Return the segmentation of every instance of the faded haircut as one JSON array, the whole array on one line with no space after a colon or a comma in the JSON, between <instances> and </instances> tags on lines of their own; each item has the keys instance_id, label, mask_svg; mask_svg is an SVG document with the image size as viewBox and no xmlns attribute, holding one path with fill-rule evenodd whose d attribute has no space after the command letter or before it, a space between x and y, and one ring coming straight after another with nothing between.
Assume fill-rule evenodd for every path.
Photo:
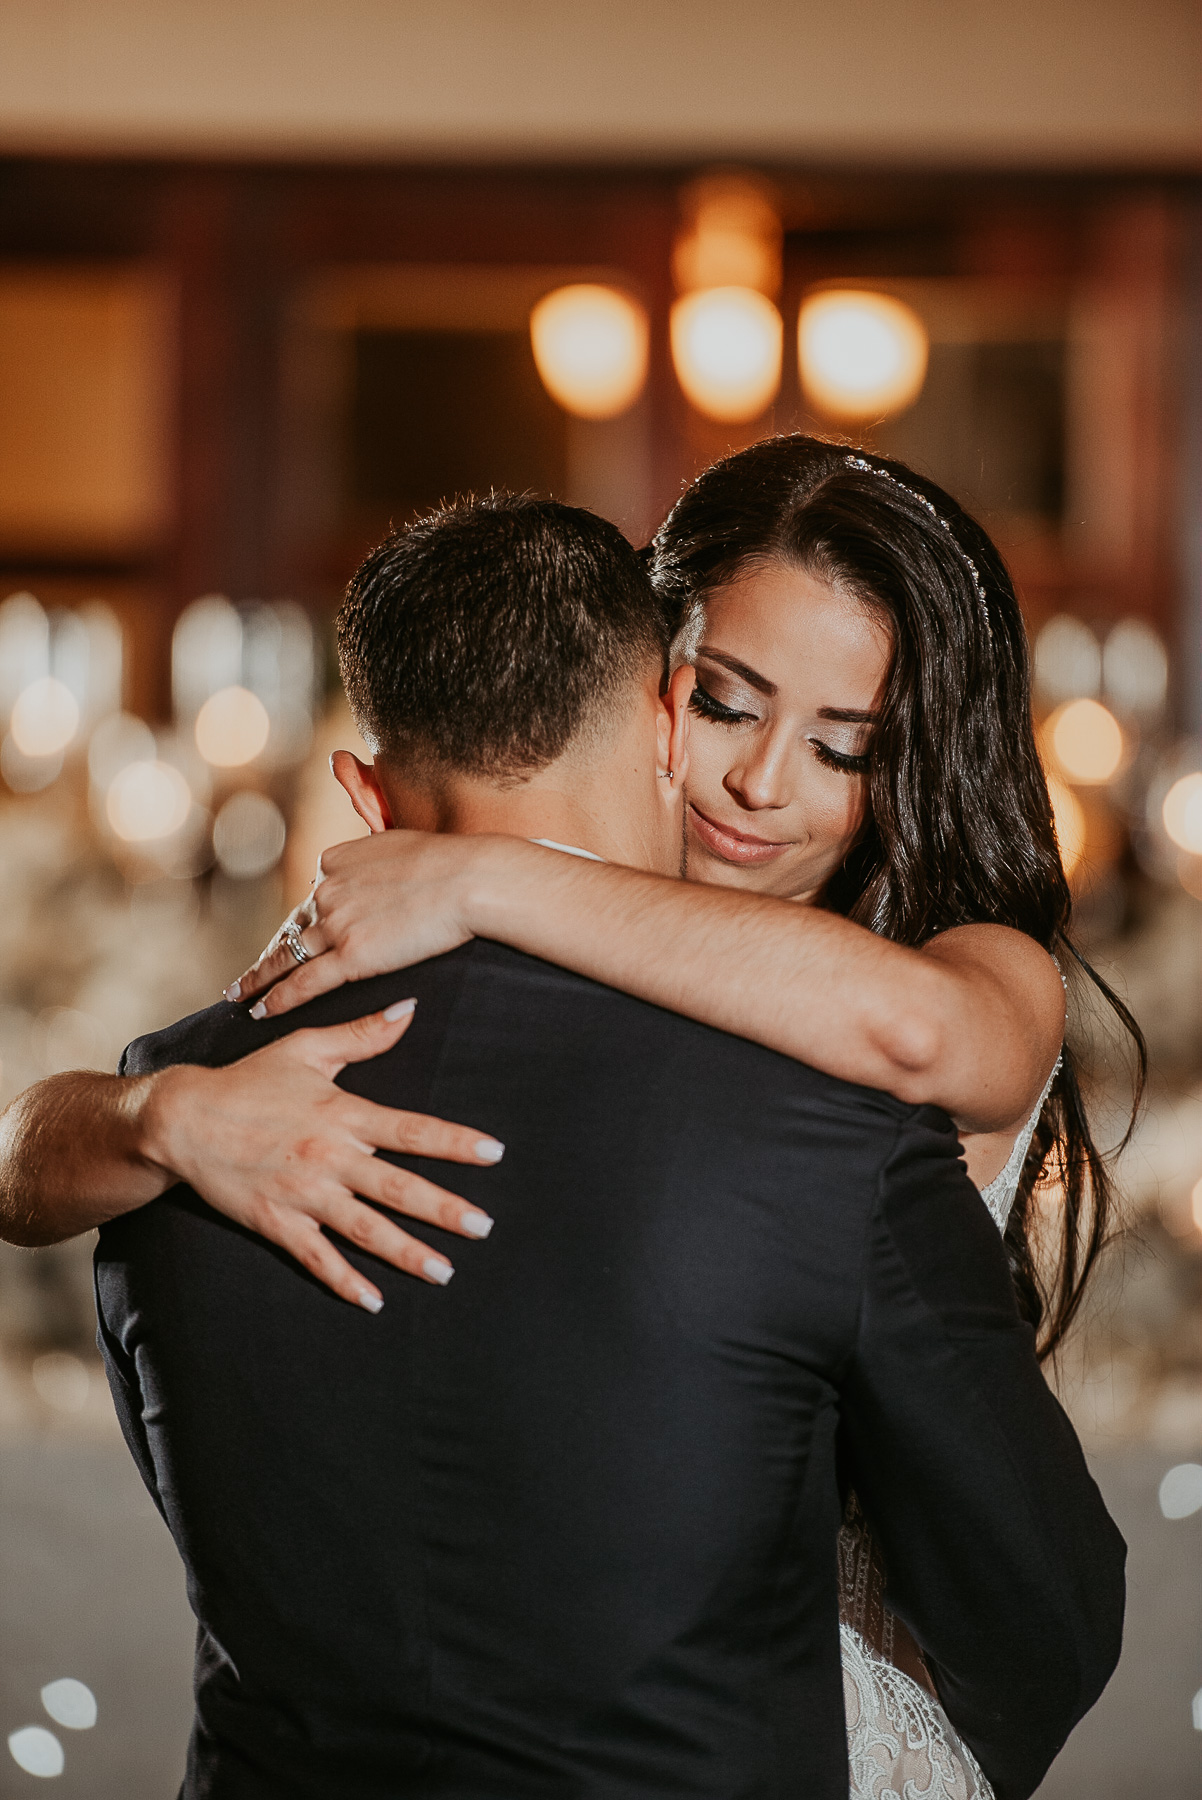
<instances>
[{"instance_id":1,"label":"faded haircut","mask_svg":"<svg viewBox=\"0 0 1202 1800\"><path fill-rule=\"evenodd\" d=\"M338 620L338 663L356 724L374 753L435 773L441 770L506 782L523 780L555 760L588 728L602 728L635 681L666 662L668 633L643 562L616 526L587 511L540 498L497 493L454 501L392 533L365 559L351 580Z\"/></svg>"}]
</instances>

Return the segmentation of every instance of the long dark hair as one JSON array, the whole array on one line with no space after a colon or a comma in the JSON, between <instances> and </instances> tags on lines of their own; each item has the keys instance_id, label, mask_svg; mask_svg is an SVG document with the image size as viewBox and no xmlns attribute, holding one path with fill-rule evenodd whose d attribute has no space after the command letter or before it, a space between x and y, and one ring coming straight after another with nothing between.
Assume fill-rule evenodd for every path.
<instances>
[{"instance_id":1,"label":"long dark hair","mask_svg":"<svg viewBox=\"0 0 1202 1800\"><path fill-rule=\"evenodd\" d=\"M1057 843L1048 789L1033 735L1028 641L1011 577L987 533L948 494L904 465L796 433L763 441L710 467L686 490L650 545L650 570L671 630L688 633L700 623L706 597L757 563L784 561L822 578L889 619L894 646L880 721L872 741L865 825L821 897L823 905L903 945L920 946L951 926L981 922L1003 923L1027 934L1091 982L1130 1035L1136 1059L1133 1124L1146 1077L1146 1046L1134 1017L1070 942L1071 896ZM1020 1306L1038 1332L1045 1357L1061 1342L1079 1308L1086 1282L1111 1231L1115 1200L1108 1161L1094 1142L1080 1087L1078 1061L1069 1042L1041 1115L1004 1236ZM1054 1179L1060 1190L1054 1257L1041 1256L1036 1187Z\"/></svg>"}]
</instances>

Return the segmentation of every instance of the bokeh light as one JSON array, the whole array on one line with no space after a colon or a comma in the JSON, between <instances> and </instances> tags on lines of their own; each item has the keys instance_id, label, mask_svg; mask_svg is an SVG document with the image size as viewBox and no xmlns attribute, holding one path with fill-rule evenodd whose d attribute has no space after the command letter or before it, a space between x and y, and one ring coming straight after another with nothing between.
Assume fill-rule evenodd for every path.
<instances>
[{"instance_id":1,"label":"bokeh light","mask_svg":"<svg viewBox=\"0 0 1202 1800\"><path fill-rule=\"evenodd\" d=\"M550 395L571 414L593 420L612 418L626 411L636 401L646 381L650 329L646 313L638 303L617 289L595 284L574 284L555 290L537 303L530 316L531 343L538 372Z\"/></svg>"},{"instance_id":2,"label":"bokeh light","mask_svg":"<svg viewBox=\"0 0 1202 1800\"><path fill-rule=\"evenodd\" d=\"M286 840L286 824L281 810L269 796L250 790L232 794L219 811L213 825L213 844L218 864L224 873L236 879L252 879L266 873L279 862Z\"/></svg>"},{"instance_id":3,"label":"bokeh light","mask_svg":"<svg viewBox=\"0 0 1202 1800\"><path fill-rule=\"evenodd\" d=\"M1162 808L1162 817L1165 831L1175 845L1193 855L1202 855L1202 773L1195 772L1182 777L1173 784L1165 797Z\"/></svg>"},{"instance_id":4,"label":"bokeh light","mask_svg":"<svg viewBox=\"0 0 1202 1800\"><path fill-rule=\"evenodd\" d=\"M175 712L185 723L191 723L208 697L226 686L238 684L242 676L243 625L237 609L224 596L208 595L189 604L177 619L172 636L172 693Z\"/></svg>"},{"instance_id":5,"label":"bokeh light","mask_svg":"<svg viewBox=\"0 0 1202 1800\"><path fill-rule=\"evenodd\" d=\"M79 728L80 712L78 701L65 683L52 676L47 676L33 682L19 694L12 712L10 730L17 749L27 758L43 758L61 754L72 742Z\"/></svg>"},{"instance_id":6,"label":"bokeh light","mask_svg":"<svg viewBox=\"0 0 1202 1800\"><path fill-rule=\"evenodd\" d=\"M43 1778L52 1778L61 1775L65 1766L65 1757L61 1744L53 1734L41 1726L27 1726L11 1733L7 1740L9 1752L13 1759L24 1772Z\"/></svg>"},{"instance_id":7,"label":"bokeh light","mask_svg":"<svg viewBox=\"0 0 1202 1800\"><path fill-rule=\"evenodd\" d=\"M41 791L53 783L61 772L63 765L62 754L46 757L26 757L9 732L0 743L0 772L10 790L20 793L32 793Z\"/></svg>"},{"instance_id":8,"label":"bokeh light","mask_svg":"<svg viewBox=\"0 0 1202 1800\"><path fill-rule=\"evenodd\" d=\"M0 713L9 714L21 690L50 673L50 643L49 622L45 611L35 596L26 591L9 595L0 606Z\"/></svg>"},{"instance_id":9,"label":"bokeh light","mask_svg":"<svg viewBox=\"0 0 1202 1800\"><path fill-rule=\"evenodd\" d=\"M192 805L192 794L182 773L170 764L157 760L132 762L119 771L109 789L106 802L107 819L117 837L131 843L148 843L170 837L184 826Z\"/></svg>"},{"instance_id":10,"label":"bokeh light","mask_svg":"<svg viewBox=\"0 0 1202 1800\"><path fill-rule=\"evenodd\" d=\"M86 1730L94 1727L98 1717L98 1709L94 1694L86 1684L73 1678L64 1677L42 1686L40 1697L47 1714L59 1725L72 1730Z\"/></svg>"},{"instance_id":11,"label":"bokeh light","mask_svg":"<svg viewBox=\"0 0 1202 1800\"><path fill-rule=\"evenodd\" d=\"M680 293L730 286L751 287L771 297L780 292L783 234L777 197L761 179L742 173L727 172L703 176L681 192L681 208L686 224L674 243L672 260L673 278Z\"/></svg>"},{"instance_id":12,"label":"bokeh light","mask_svg":"<svg viewBox=\"0 0 1202 1800\"><path fill-rule=\"evenodd\" d=\"M156 753L154 736L149 726L136 716L125 713L114 713L97 725L89 741L87 756L89 776L95 786L105 793L120 770L137 761L153 761Z\"/></svg>"},{"instance_id":13,"label":"bokeh light","mask_svg":"<svg viewBox=\"0 0 1202 1800\"><path fill-rule=\"evenodd\" d=\"M797 330L802 387L808 400L822 412L849 421L861 421L899 411L915 402L925 382L929 352L928 334L920 318L908 305L888 295L851 289L825 291L810 296L802 305Z\"/></svg>"},{"instance_id":14,"label":"bokeh light","mask_svg":"<svg viewBox=\"0 0 1202 1800\"><path fill-rule=\"evenodd\" d=\"M1102 673L1106 695L1120 711L1143 717L1155 717L1162 711L1167 697L1168 675L1168 656L1163 640L1154 628L1141 619L1129 618L1117 623L1107 637L1102 653Z\"/></svg>"},{"instance_id":15,"label":"bokeh light","mask_svg":"<svg viewBox=\"0 0 1202 1800\"><path fill-rule=\"evenodd\" d=\"M1061 773L1077 785L1101 785L1113 779L1123 759L1124 745L1123 734L1117 721L1105 706L1095 700L1083 698L1065 703L1049 717L1045 728L1046 736Z\"/></svg>"},{"instance_id":16,"label":"bokeh light","mask_svg":"<svg viewBox=\"0 0 1202 1800\"><path fill-rule=\"evenodd\" d=\"M1161 1512L1166 1519L1177 1520L1191 1516L1202 1509L1202 1465L1192 1462L1177 1465L1167 1471L1159 1486L1159 1501Z\"/></svg>"},{"instance_id":17,"label":"bokeh light","mask_svg":"<svg viewBox=\"0 0 1202 1800\"><path fill-rule=\"evenodd\" d=\"M1087 834L1086 816L1080 802L1067 783L1054 774L1048 774L1047 783L1052 807L1055 830L1065 874L1071 876L1079 863L1084 852Z\"/></svg>"},{"instance_id":18,"label":"bokeh light","mask_svg":"<svg viewBox=\"0 0 1202 1800\"><path fill-rule=\"evenodd\" d=\"M211 766L228 768L242 766L254 760L265 749L270 733L270 719L266 708L258 696L245 687L234 685L220 689L205 701L196 717L195 740L201 755Z\"/></svg>"},{"instance_id":19,"label":"bokeh light","mask_svg":"<svg viewBox=\"0 0 1202 1800\"><path fill-rule=\"evenodd\" d=\"M1034 648L1034 668L1036 683L1043 695L1054 704L1078 698L1097 696L1101 682L1102 652L1094 633L1084 621L1070 614L1058 614L1048 620L1036 637Z\"/></svg>"},{"instance_id":20,"label":"bokeh light","mask_svg":"<svg viewBox=\"0 0 1202 1800\"><path fill-rule=\"evenodd\" d=\"M722 422L746 422L762 414L779 390L784 330L779 312L770 300L753 288L732 286L694 292L677 301L671 310L671 349L676 375L687 398L703 415Z\"/></svg>"}]
</instances>

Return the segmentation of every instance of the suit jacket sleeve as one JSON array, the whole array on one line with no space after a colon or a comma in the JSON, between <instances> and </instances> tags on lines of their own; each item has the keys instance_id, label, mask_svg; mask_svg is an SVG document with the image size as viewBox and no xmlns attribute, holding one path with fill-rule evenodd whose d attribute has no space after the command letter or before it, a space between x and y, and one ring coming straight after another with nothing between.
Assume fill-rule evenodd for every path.
<instances>
[{"instance_id":1,"label":"suit jacket sleeve","mask_svg":"<svg viewBox=\"0 0 1202 1800\"><path fill-rule=\"evenodd\" d=\"M1077 1436L1039 1371L1032 1330L1018 1316L1000 1237L949 1147L950 1124L932 1108L905 1121L883 1172L869 1225L858 1334L843 1384L844 1430L854 1486L885 1555L890 1601L925 1651L945 1708L994 1785L998 1800L1025 1800L1112 1673L1121 1649L1125 1546L1086 1467Z\"/></svg>"}]
</instances>

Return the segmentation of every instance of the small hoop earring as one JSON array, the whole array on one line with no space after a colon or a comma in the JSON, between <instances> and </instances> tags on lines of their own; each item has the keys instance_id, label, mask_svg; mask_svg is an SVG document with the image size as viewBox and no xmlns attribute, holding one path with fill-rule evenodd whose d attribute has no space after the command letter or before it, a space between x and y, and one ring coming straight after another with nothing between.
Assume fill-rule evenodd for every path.
<instances>
[{"instance_id":1,"label":"small hoop earring","mask_svg":"<svg viewBox=\"0 0 1202 1800\"><path fill-rule=\"evenodd\" d=\"M670 769L665 772L660 772L658 779L666 779L670 781L674 779L674 770Z\"/></svg>"}]
</instances>

